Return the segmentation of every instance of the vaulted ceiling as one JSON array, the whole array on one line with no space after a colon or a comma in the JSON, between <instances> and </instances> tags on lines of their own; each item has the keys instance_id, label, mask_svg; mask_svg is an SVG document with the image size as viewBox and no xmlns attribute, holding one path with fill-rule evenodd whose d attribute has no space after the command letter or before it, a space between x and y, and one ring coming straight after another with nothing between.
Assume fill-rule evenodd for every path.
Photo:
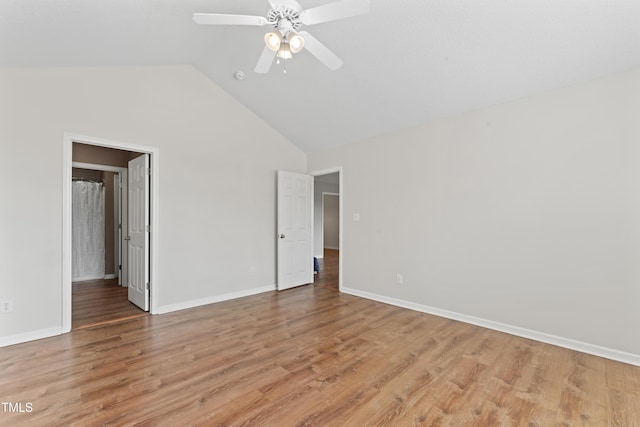
<instances>
[{"instance_id":1,"label":"vaulted ceiling","mask_svg":"<svg viewBox=\"0 0 640 427\"><path fill-rule=\"evenodd\" d=\"M53 67L192 64L304 151L313 152L403 128L537 93L640 67L640 0L371 0L370 14L305 28L345 61L338 71L330 71L304 50L287 63L287 74L275 63L268 74L256 74L252 71L264 46L263 37L269 27L229 27L196 25L192 20L193 12L264 15L268 8L267 0L0 0L0 67ZM298 0L304 9L325 4L334 0ZM247 76L243 81L236 80L233 73L241 69Z\"/></svg>"}]
</instances>

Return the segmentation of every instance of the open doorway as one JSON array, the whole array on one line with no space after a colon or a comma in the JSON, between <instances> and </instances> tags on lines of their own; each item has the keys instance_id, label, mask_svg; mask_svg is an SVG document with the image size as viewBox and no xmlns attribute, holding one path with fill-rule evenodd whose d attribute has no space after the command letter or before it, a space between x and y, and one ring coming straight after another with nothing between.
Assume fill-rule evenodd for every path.
<instances>
[{"instance_id":1,"label":"open doorway","mask_svg":"<svg viewBox=\"0 0 640 427\"><path fill-rule=\"evenodd\" d=\"M158 161L158 149L96 139L88 137L65 134L64 140L63 197L63 292L62 316L64 332L94 325L107 323L148 314L131 303L132 284L136 285L135 291L146 290L146 300L142 308L156 312L155 287L157 281L155 256L157 241L157 189L158 176L157 167L150 167ZM112 225L104 224L104 237L112 243L103 247L104 262L101 266L93 267L94 272L84 275L74 265L74 227L73 178L81 182L92 182L99 186L112 186L113 192L110 196L102 195L105 202L110 202L103 215L112 218ZM132 246L126 240L135 233L143 235L145 255L132 260L126 250ZM142 202L127 202L132 186L127 184L131 179L129 175L137 175L136 182L141 181L139 177L144 175L146 197L131 198ZM134 221L142 226L135 230L126 221L131 212L146 211L146 221ZM144 167L134 174L127 172L132 165L138 165L144 157ZM131 276L131 270L144 270L146 274Z\"/></svg>"},{"instance_id":2,"label":"open doorway","mask_svg":"<svg viewBox=\"0 0 640 427\"><path fill-rule=\"evenodd\" d=\"M77 143L73 143L72 167L72 329L75 330L147 315L145 311L128 301L128 246L126 240L128 209L127 196L128 170L127 165L129 160L138 157L140 153Z\"/></svg>"},{"instance_id":3,"label":"open doorway","mask_svg":"<svg viewBox=\"0 0 640 427\"><path fill-rule=\"evenodd\" d=\"M123 199L123 190L126 190L127 168L94 163L74 162L72 172L72 280L76 282L100 279L118 279L118 285L127 286L126 276L127 268L126 246L123 254L122 229L126 229L126 192ZM101 161L100 151L96 151L95 160ZM80 145L74 144L74 150Z\"/></svg>"},{"instance_id":4,"label":"open doorway","mask_svg":"<svg viewBox=\"0 0 640 427\"><path fill-rule=\"evenodd\" d=\"M342 255L340 250L342 245L342 227L341 170L337 168L330 170L320 171L312 174L314 178L314 256L318 262L318 271L315 277L314 283L339 290L342 285L341 275Z\"/></svg>"}]
</instances>

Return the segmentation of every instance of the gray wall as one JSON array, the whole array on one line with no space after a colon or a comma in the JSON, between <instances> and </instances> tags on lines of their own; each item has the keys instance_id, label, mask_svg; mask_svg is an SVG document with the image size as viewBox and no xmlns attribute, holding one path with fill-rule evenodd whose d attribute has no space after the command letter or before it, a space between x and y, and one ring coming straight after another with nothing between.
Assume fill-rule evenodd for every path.
<instances>
[{"instance_id":1,"label":"gray wall","mask_svg":"<svg viewBox=\"0 0 640 427\"><path fill-rule=\"evenodd\" d=\"M339 249L339 195L335 195L325 194L323 198L324 199L323 208L324 212L323 213L324 231L323 235L324 239L324 248L333 249Z\"/></svg>"},{"instance_id":2,"label":"gray wall","mask_svg":"<svg viewBox=\"0 0 640 427\"><path fill-rule=\"evenodd\" d=\"M14 300L14 312L3 314L0 323L0 344L60 332L62 319L62 216L63 136L65 132L158 149L159 185L159 213L157 302L160 309L171 309L181 304L196 304L214 297L275 286L275 178L277 169L306 172L306 155L191 66L152 67L0 69L0 193L4 196L0 214L0 257L2 264L0 300Z\"/></svg>"},{"instance_id":3,"label":"gray wall","mask_svg":"<svg viewBox=\"0 0 640 427\"><path fill-rule=\"evenodd\" d=\"M343 250L343 284L345 288L375 296L430 307L509 326L633 354L640 362L640 343L636 333L640 320L640 69L626 73L427 124L308 156L309 171L343 166L344 211ZM396 273L405 276L403 285L396 284ZM360 213L360 222L352 221L352 213Z\"/></svg>"}]
</instances>

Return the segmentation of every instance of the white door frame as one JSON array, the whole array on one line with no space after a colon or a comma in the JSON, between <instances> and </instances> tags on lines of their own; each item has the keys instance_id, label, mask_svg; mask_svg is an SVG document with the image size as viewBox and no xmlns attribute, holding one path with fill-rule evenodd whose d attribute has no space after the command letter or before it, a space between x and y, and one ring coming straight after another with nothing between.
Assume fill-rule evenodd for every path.
<instances>
[{"instance_id":1,"label":"white door frame","mask_svg":"<svg viewBox=\"0 0 640 427\"><path fill-rule=\"evenodd\" d=\"M339 173L339 197L340 195L339 204L339 270L338 279L339 291L342 292L343 286L343 248L344 244L343 231L344 230L343 223L344 190L343 187L343 169L342 166L315 171L308 174L315 177L335 173ZM315 200L315 196L311 200ZM316 209L312 209L313 212Z\"/></svg>"},{"instance_id":2,"label":"white door frame","mask_svg":"<svg viewBox=\"0 0 640 427\"><path fill-rule=\"evenodd\" d=\"M63 153L62 232L62 333L71 332L72 320L72 257L71 219L72 208L71 189L73 161L72 156L73 142L78 143L149 154L151 158L151 226L152 234L150 252L151 278L152 284L150 288L150 312L155 315L158 311L159 278L158 271L158 244L160 227L158 223L159 203L159 149L155 147L141 146L68 133L63 134Z\"/></svg>"},{"instance_id":3,"label":"white door frame","mask_svg":"<svg viewBox=\"0 0 640 427\"><path fill-rule=\"evenodd\" d=\"M122 222L121 220L123 207L122 204L122 194L121 190L122 186L122 181L124 173L114 174L114 243L114 266L115 274L118 279L118 284L122 285Z\"/></svg>"},{"instance_id":4,"label":"white door frame","mask_svg":"<svg viewBox=\"0 0 640 427\"><path fill-rule=\"evenodd\" d=\"M118 267L120 252L119 247L121 243L120 237L118 231L118 214L117 210L121 209L120 197L118 197L119 193L119 187L114 187L114 196L118 202L114 203L114 208L117 209L114 213L114 264L115 276L119 278L119 285L121 280ZM118 167L107 165L78 162L72 162L72 168L77 168L110 172L114 172L119 177L118 181L120 181L127 169L122 167Z\"/></svg>"}]
</instances>

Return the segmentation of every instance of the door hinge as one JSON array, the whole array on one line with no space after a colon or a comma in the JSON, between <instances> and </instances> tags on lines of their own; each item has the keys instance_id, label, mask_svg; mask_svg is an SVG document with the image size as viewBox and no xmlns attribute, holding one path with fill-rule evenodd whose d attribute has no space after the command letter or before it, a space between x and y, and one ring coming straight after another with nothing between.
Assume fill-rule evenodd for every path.
<instances>
[{"instance_id":1,"label":"door hinge","mask_svg":"<svg viewBox=\"0 0 640 427\"><path fill-rule=\"evenodd\" d=\"M151 173L151 168L146 168L146 175L149 175L150 177Z\"/></svg>"},{"instance_id":2,"label":"door hinge","mask_svg":"<svg viewBox=\"0 0 640 427\"><path fill-rule=\"evenodd\" d=\"M145 228L145 232L149 232L151 231L151 227L150 225L146 225Z\"/></svg>"},{"instance_id":3,"label":"door hinge","mask_svg":"<svg viewBox=\"0 0 640 427\"><path fill-rule=\"evenodd\" d=\"M122 270L122 265L119 265L118 269L119 267L119 270Z\"/></svg>"},{"instance_id":4,"label":"door hinge","mask_svg":"<svg viewBox=\"0 0 640 427\"><path fill-rule=\"evenodd\" d=\"M149 290L150 288L150 282L146 282L146 290Z\"/></svg>"}]
</instances>

